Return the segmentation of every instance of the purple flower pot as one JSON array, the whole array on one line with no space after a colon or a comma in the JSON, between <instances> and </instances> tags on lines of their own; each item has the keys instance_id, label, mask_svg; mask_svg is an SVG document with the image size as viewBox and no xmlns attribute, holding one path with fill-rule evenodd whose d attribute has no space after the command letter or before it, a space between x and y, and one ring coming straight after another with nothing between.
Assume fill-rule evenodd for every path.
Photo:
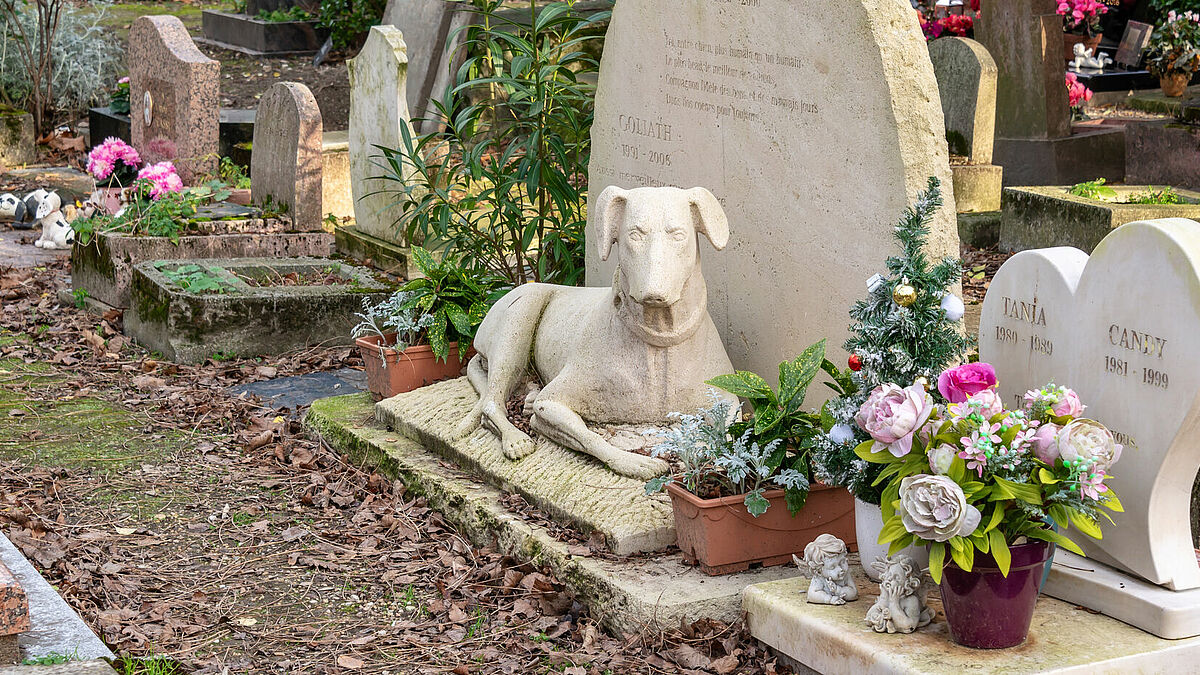
<instances>
[{"instance_id":1,"label":"purple flower pot","mask_svg":"<svg viewBox=\"0 0 1200 675\"><path fill-rule=\"evenodd\" d=\"M956 643L969 647L986 649L1009 648L1023 643L1027 636L1045 567L1052 549L1048 543L1038 542L1010 547L1011 564L1008 576L1003 576L991 555L976 553L972 572L966 572L948 560L944 569L940 591L952 638Z\"/></svg>"}]
</instances>

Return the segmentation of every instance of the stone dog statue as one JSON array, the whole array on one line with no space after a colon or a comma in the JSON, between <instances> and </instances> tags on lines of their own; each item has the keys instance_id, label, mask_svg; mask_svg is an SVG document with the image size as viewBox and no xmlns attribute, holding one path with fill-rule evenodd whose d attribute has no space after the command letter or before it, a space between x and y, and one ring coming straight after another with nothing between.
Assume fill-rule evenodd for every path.
<instances>
[{"instance_id":1,"label":"stone dog statue","mask_svg":"<svg viewBox=\"0 0 1200 675\"><path fill-rule=\"evenodd\" d=\"M583 288L534 283L516 288L489 310L473 342L478 353L468 364L467 375L481 399L457 429L460 436L468 435L482 424L500 438L506 457L515 460L530 454L536 447L532 439L506 419L505 404L531 363L545 385L530 403L532 429L563 446L592 455L621 475L646 480L669 470L665 461L618 449L587 428L585 421L616 424L661 424L672 411L691 411L709 405L706 380L734 371L707 308L707 289L701 270L697 234L705 235L717 251L725 247L729 237L728 221L719 202L707 189L643 188L627 190L612 186L603 191L594 205L600 258L606 261L615 251L618 263L611 288Z\"/></svg>"}]
</instances>

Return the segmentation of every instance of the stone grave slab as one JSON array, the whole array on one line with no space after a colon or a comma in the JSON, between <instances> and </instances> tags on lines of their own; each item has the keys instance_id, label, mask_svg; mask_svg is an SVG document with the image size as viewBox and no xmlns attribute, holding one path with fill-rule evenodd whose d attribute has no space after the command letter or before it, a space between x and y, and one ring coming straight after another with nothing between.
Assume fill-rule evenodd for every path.
<instances>
[{"instance_id":1,"label":"stone grave slab","mask_svg":"<svg viewBox=\"0 0 1200 675\"><path fill-rule=\"evenodd\" d=\"M146 162L173 161L183 181L188 184L198 173L213 173L217 167L219 112L219 63L200 52L180 19L172 15L140 16L130 27L128 61L130 67L132 144Z\"/></svg>"},{"instance_id":2,"label":"stone grave slab","mask_svg":"<svg viewBox=\"0 0 1200 675\"><path fill-rule=\"evenodd\" d=\"M893 0L851 0L833 3L799 3L782 0L725 3L708 0L681 0L668 11L656 0L623 0L617 4L606 39L596 102L589 194L594 200L607 185L707 187L720 199L728 216L731 234L728 247L720 253L701 243L711 313L735 367L775 380L781 360L793 358L801 346L828 337L831 361L845 362L839 346L848 335L846 309L862 295L865 281L896 251L892 229L911 199L936 175L945 189L945 205L933 224L929 250L936 257L959 253L943 115L928 50L911 5ZM595 244L587 247L588 285L609 285L613 262L601 263ZM588 223L588 241L595 240L596 222Z\"/></svg>"},{"instance_id":3,"label":"stone grave slab","mask_svg":"<svg viewBox=\"0 0 1200 675\"><path fill-rule=\"evenodd\" d=\"M465 59L465 52L462 47L466 39L465 27L471 23L473 16L470 11L465 11L461 3L444 0L389 0L380 23L396 27L403 34L410 57L408 74L407 103L415 126L420 133L428 133L436 130L443 124L432 118L438 112L432 101L441 101L453 84L454 74Z\"/></svg>"},{"instance_id":4,"label":"stone grave slab","mask_svg":"<svg viewBox=\"0 0 1200 675\"><path fill-rule=\"evenodd\" d=\"M590 610L600 624L620 635L650 634L704 618L733 623L742 617L741 596L746 585L794 576L797 571L789 566L776 566L712 578L682 563L682 554L644 554L631 557L591 554L583 547L557 538L542 524L518 514L505 506L505 491L479 479L464 462L457 468L435 449L375 423L375 405L368 393L319 400L313 403L304 421L309 433L329 443L362 465L403 480L413 493L421 495L477 545L493 545L503 553L538 566L548 566ZM534 453L526 461L542 454Z\"/></svg>"},{"instance_id":5,"label":"stone grave slab","mask_svg":"<svg viewBox=\"0 0 1200 675\"><path fill-rule=\"evenodd\" d=\"M408 67L407 47L404 37L393 25L372 26L365 44L357 56L347 62L351 87L351 101L349 121L349 150L351 185L353 193L356 230L370 236L393 242L401 241L394 224L400 214L394 207L395 197L381 192L389 187L386 181L371 179L381 173L378 146L393 148L402 146L402 126L412 132L406 91Z\"/></svg>"},{"instance_id":6,"label":"stone grave slab","mask_svg":"<svg viewBox=\"0 0 1200 675\"><path fill-rule=\"evenodd\" d=\"M1126 448L1108 483L1121 499L1126 512L1112 515L1115 526L1104 526L1104 538L1096 542L1081 535L1075 538L1092 560L1117 568L1128 576L1175 591L1200 590L1200 574L1190 526L1190 495L1200 464L1200 348L1200 223L1176 218L1126 224L1101 241L1090 258L1080 251L1063 248L1023 252L1010 259L996 275L985 298L980 325L980 358L996 366L1002 394L1011 402L1024 391L1051 379L1076 389L1089 407L1085 413L1107 425ZM1164 614L1147 615L1133 584L1124 583L1107 593L1080 592L1095 585L1067 583L1065 577L1098 577L1084 569L1062 566L1045 592L1105 612L1159 635L1200 635L1200 613L1183 629L1178 622L1164 623ZM1200 602L1200 592L1187 594Z\"/></svg>"},{"instance_id":7,"label":"stone grave slab","mask_svg":"<svg viewBox=\"0 0 1200 675\"><path fill-rule=\"evenodd\" d=\"M983 3L976 28L976 38L992 56L998 68L996 136L1000 138L1059 138L1071 134L1067 92L1064 85L1066 68L1062 55L1064 50L1062 19L1057 13L1057 0L1008 0L1004 2Z\"/></svg>"},{"instance_id":8,"label":"stone grave slab","mask_svg":"<svg viewBox=\"0 0 1200 675\"><path fill-rule=\"evenodd\" d=\"M557 445L535 434L538 450L517 462L505 458L498 438L483 428L460 440L452 433L479 398L465 377L421 388L380 402L376 408L377 422L407 435L431 450L455 461L502 489L516 491L537 507L587 533L597 531L604 534L610 549L618 555L661 550L676 543L672 506L665 494L646 496L643 482L615 474L596 459ZM599 432L609 436L620 434L622 442L631 442L640 448L654 443L629 427L610 427Z\"/></svg>"},{"instance_id":9,"label":"stone grave slab","mask_svg":"<svg viewBox=\"0 0 1200 675\"><path fill-rule=\"evenodd\" d=\"M1200 658L1200 638L1175 641L1161 639L1113 619L1043 595L1036 606L1028 641L1016 648L991 650L966 648L952 643L937 590L929 593L929 606L938 612L933 622L911 634L876 634L863 619L880 592L856 564L853 568L860 593L858 601L839 606L809 604L805 600L808 579L792 578L749 586L743 595L747 624L753 636L816 672L828 675L938 674L955 675L962 673L989 675L1052 673L1059 675L1091 675L1097 673L1176 672Z\"/></svg>"},{"instance_id":10,"label":"stone grave slab","mask_svg":"<svg viewBox=\"0 0 1200 675\"><path fill-rule=\"evenodd\" d=\"M135 265L130 293L131 303L124 317L124 332L141 344L177 363L201 363L216 353L247 356L280 354L318 346L352 345L351 330L364 301L378 302L390 295L390 286L375 279L368 270L325 258L242 258L230 259L152 260ZM167 274L186 264L200 266L225 286L221 293L195 292L176 283ZM300 283L281 284L286 275ZM333 283L324 283L324 277L334 277Z\"/></svg>"},{"instance_id":11,"label":"stone grave slab","mask_svg":"<svg viewBox=\"0 0 1200 675\"><path fill-rule=\"evenodd\" d=\"M306 85L293 82L281 82L273 85L260 99L254 130L251 166L252 201L265 207L268 203L287 207L282 217L291 221L296 229L305 231L319 229L321 225L323 200L323 139L322 116L315 98Z\"/></svg>"}]
</instances>

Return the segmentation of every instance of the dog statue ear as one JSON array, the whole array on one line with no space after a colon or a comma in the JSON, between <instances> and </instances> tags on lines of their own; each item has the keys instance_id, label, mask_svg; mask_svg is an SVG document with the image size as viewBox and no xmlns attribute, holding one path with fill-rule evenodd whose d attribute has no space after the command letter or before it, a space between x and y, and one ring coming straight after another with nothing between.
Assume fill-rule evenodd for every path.
<instances>
[{"instance_id":1,"label":"dog statue ear","mask_svg":"<svg viewBox=\"0 0 1200 675\"><path fill-rule=\"evenodd\" d=\"M687 191L695 229L698 233L702 233L707 237L714 248L719 251L724 249L729 239L729 229L728 220L720 203L717 199L707 188L697 187Z\"/></svg>"},{"instance_id":2,"label":"dog statue ear","mask_svg":"<svg viewBox=\"0 0 1200 675\"><path fill-rule=\"evenodd\" d=\"M606 261L611 253L612 247L618 240L620 222L623 218L629 192L615 185L610 185L602 191L596 202L598 249L601 261Z\"/></svg>"}]
</instances>

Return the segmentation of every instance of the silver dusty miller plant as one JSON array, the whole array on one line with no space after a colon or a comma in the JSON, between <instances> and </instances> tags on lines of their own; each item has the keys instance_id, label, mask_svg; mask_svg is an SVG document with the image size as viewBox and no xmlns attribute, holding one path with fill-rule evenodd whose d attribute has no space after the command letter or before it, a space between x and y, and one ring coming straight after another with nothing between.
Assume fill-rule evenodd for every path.
<instances>
[{"instance_id":1,"label":"silver dusty miller plant","mask_svg":"<svg viewBox=\"0 0 1200 675\"><path fill-rule=\"evenodd\" d=\"M422 332L434 323L434 317L427 313L421 313L414 307L404 307L414 293L403 291L397 291L388 298L378 303L373 303L365 297L363 301L363 312L355 314L361 321L351 329L355 337L373 335L386 338L391 333L396 333L395 349L402 351L419 342ZM382 359L386 348L385 341L380 341L379 348Z\"/></svg>"},{"instance_id":2,"label":"silver dusty miller plant","mask_svg":"<svg viewBox=\"0 0 1200 675\"><path fill-rule=\"evenodd\" d=\"M783 439L776 439L763 446L752 440L749 428L740 438L732 439L729 433L732 405L710 390L709 395L712 405L693 414L672 413L671 418L679 422L677 427L649 432L663 440L650 451L653 457L674 457L682 466L676 475L656 478L646 484L647 494L661 491L667 484L678 481L689 492L698 495L705 481L713 481L733 494L744 495L744 503L749 513L756 517L765 513L770 505L764 494L773 483L781 487L808 488L807 476L793 469L777 470L777 464L772 464L771 459Z\"/></svg>"}]
</instances>

